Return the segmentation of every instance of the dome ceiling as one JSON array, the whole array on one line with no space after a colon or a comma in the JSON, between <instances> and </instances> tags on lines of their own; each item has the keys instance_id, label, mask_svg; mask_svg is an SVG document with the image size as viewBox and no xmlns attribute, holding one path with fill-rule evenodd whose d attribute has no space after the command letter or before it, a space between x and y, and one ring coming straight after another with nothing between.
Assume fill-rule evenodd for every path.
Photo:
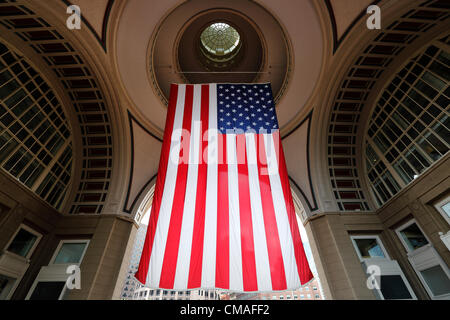
<instances>
[{"instance_id":1,"label":"dome ceiling","mask_svg":"<svg viewBox=\"0 0 450 320\"><path fill-rule=\"evenodd\" d=\"M263 73L259 73L264 67L263 59L264 54L261 36L249 21L235 12L228 10L209 10L198 16L193 17L187 27L180 32L181 36L176 51L177 66L175 71L188 83L209 83L213 82L236 83L245 83L257 81ZM222 56L213 54L203 48L200 38L206 28L213 23L218 23L232 25L239 38L234 50ZM159 85L164 91L164 97L168 97L168 90L172 76L173 70L164 67L163 62L156 46L155 51L153 69ZM166 45L161 40L157 44ZM211 33L210 37L219 36Z\"/></svg>"},{"instance_id":2,"label":"dome ceiling","mask_svg":"<svg viewBox=\"0 0 450 320\"><path fill-rule=\"evenodd\" d=\"M194 0L181 2L173 0L161 1L129 0L124 6L119 19L115 40L115 57L120 79L131 103L130 108L143 117L157 135L161 135L165 124L166 105L170 83L241 82L271 82L277 101L277 112L281 128L294 118L305 106L314 89L322 67L323 41L319 18L311 1L290 1L283 6L277 6L277 2L266 0L257 2L244 0ZM213 22L224 22L235 28L241 37L242 46L236 56L236 61L222 69L205 64L199 51L200 34ZM213 71L216 73L203 73L207 71ZM233 73L218 73L225 71Z\"/></svg>"}]
</instances>

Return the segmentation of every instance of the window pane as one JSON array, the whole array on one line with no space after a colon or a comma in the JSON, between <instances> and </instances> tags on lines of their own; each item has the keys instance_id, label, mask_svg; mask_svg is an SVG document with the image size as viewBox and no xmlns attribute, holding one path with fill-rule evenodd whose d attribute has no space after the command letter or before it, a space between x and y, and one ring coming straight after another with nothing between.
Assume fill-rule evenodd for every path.
<instances>
[{"instance_id":1,"label":"window pane","mask_svg":"<svg viewBox=\"0 0 450 320\"><path fill-rule=\"evenodd\" d=\"M419 228L416 223L414 223L402 230L400 233L406 244L407 244L411 251L412 251L428 244L428 242L424 235Z\"/></svg>"},{"instance_id":2,"label":"window pane","mask_svg":"<svg viewBox=\"0 0 450 320\"><path fill-rule=\"evenodd\" d=\"M394 168L398 174L399 174L406 184L413 180L415 173L413 169L402 159L401 159L394 164Z\"/></svg>"},{"instance_id":3,"label":"window pane","mask_svg":"<svg viewBox=\"0 0 450 320\"><path fill-rule=\"evenodd\" d=\"M33 246L37 239L37 236L31 233L24 229L20 229L16 236L14 238L12 242L9 246L7 250L8 251L24 257L26 257L29 252Z\"/></svg>"},{"instance_id":4,"label":"window pane","mask_svg":"<svg viewBox=\"0 0 450 320\"><path fill-rule=\"evenodd\" d=\"M377 179L373 184L379 195L380 195L384 202L388 200L390 196L389 192L387 190L384 185L383 185L379 179Z\"/></svg>"},{"instance_id":5,"label":"window pane","mask_svg":"<svg viewBox=\"0 0 450 320\"><path fill-rule=\"evenodd\" d=\"M25 184L29 187L31 188L37 179L43 171L44 169L44 167L40 165L38 165L38 168L34 170L32 174L28 179Z\"/></svg>"},{"instance_id":6,"label":"window pane","mask_svg":"<svg viewBox=\"0 0 450 320\"><path fill-rule=\"evenodd\" d=\"M442 209L446 214L450 219L450 202L447 203L442 206L441 207Z\"/></svg>"},{"instance_id":7,"label":"window pane","mask_svg":"<svg viewBox=\"0 0 450 320\"><path fill-rule=\"evenodd\" d=\"M397 275L381 275L380 280L380 289L383 295L384 299L413 299L407 288L401 276Z\"/></svg>"},{"instance_id":8,"label":"window pane","mask_svg":"<svg viewBox=\"0 0 450 320\"><path fill-rule=\"evenodd\" d=\"M10 277L0 274L0 300L6 300L10 292L13 287L16 280L15 278Z\"/></svg>"},{"instance_id":9,"label":"window pane","mask_svg":"<svg viewBox=\"0 0 450 320\"><path fill-rule=\"evenodd\" d=\"M450 72L449 68L440 63L436 61L430 65L430 70L434 73L446 80L449 81L450 81Z\"/></svg>"},{"instance_id":10,"label":"window pane","mask_svg":"<svg viewBox=\"0 0 450 320\"><path fill-rule=\"evenodd\" d=\"M433 130L447 143L450 144L450 131L446 128L440 123L438 122L433 126Z\"/></svg>"},{"instance_id":11,"label":"window pane","mask_svg":"<svg viewBox=\"0 0 450 320\"><path fill-rule=\"evenodd\" d=\"M53 282L39 282L36 286L30 298L30 300L58 300L65 285L65 281L57 281Z\"/></svg>"},{"instance_id":12,"label":"window pane","mask_svg":"<svg viewBox=\"0 0 450 320\"><path fill-rule=\"evenodd\" d=\"M441 156L437 150L426 140L424 138L420 138L418 141L418 143L421 147L423 151L427 153L429 157L433 159L434 161L438 160Z\"/></svg>"},{"instance_id":13,"label":"window pane","mask_svg":"<svg viewBox=\"0 0 450 320\"><path fill-rule=\"evenodd\" d=\"M372 239L354 239L354 240L357 245L359 251L362 258L385 257L384 253L383 252L376 239L374 238Z\"/></svg>"},{"instance_id":14,"label":"window pane","mask_svg":"<svg viewBox=\"0 0 450 320\"><path fill-rule=\"evenodd\" d=\"M81 243L63 243L53 263L56 264L79 263L81 262L81 257L86 246L86 245L85 241Z\"/></svg>"},{"instance_id":15,"label":"window pane","mask_svg":"<svg viewBox=\"0 0 450 320\"><path fill-rule=\"evenodd\" d=\"M429 131L427 131L424 135L424 136L443 156L449 149L440 139L436 137L437 136Z\"/></svg>"},{"instance_id":16,"label":"window pane","mask_svg":"<svg viewBox=\"0 0 450 320\"><path fill-rule=\"evenodd\" d=\"M421 272L422 275L433 294L433 295L437 296L450 293L450 280L440 265L438 265L422 271Z\"/></svg>"},{"instance_id":17,"label":"window pane","mask_svg":"<svg viewBox=\"0 0 450 320\"><path fill-rule=\"evenodd\" d=\"M412 153L413 152L409 151L405 154L405 156L411 165L415 168L418 173L421 173L424 169L424 167Z\"/></svg>"},{"instance_id":18,"label":"window pane","mask_svg":"<svg viewBox=\"0 0 450 320\"><path fill-rule=\"evenodd\" d=\"M424 80L434 88L440 90L444 89L446 85L442 80L436 77L432 74L429 72L425 72L423 76Z\"/></svg>"},{"instance_id":19,"label":"window pane","mask_svg":"<svg viewBox=\"0 0 450 320\"><path fill-rule=\"evenodd\" d=\"M34 183L40 180L42 174L63 145L67 145L70 152L65 168L67 172L63 180L61 175L49 178L38 194L45 200L49 200L48 192L53 190L63 196L66 194L67 185L70 179L70 166L72 159L71 131L60 103L50 87L38 73L26 62L24 57L0 45L0 66L9 66L8 70L0 70L0 121L0 166L28 187L34 187ZM58 209L64 198L56 196L50 199L47 203ZM53 188L59 182L57 190Z\"/></svg>"},{"instance_id":20,"label":"window pane","mask_svg":"<svg viewBox=\"0 0 450 320\"><path fill-rule=\"evenodd\" d=\"M366 153L368 160L368 161L370 165L371 166L375 165L379 159L375 152L369 144L366 149Z\"/></svg>"},{"instance_id":21,"label":"window pane","mask_svg":"<svg viewBox=\"0 0 450 320\"><path fill-rule=\"evenodd\" d=\"M396 194L400 189L399 185L397 183L389 171L387 171L382 175L383 180L390 190L392 194Z\"/></svg>"},{"instance_id":22,"label":"window pane","mask_svg":"<svg viewBox=\"0 0 450 320\"><path fill-rule=\"evenodd\" d=\"M2 163L6 158L10 156L13 150L17 147L18 143L15 139L11 139L1 150L0 148L0 163Z\"/></svg>"},{"instance_id":23,"label":"window pane","mask_svg":"<svg viewBox=\"0 0 450 320\"><path fill-rule=\"evenodd\" d=\"M375 136L374 141L378 148L384 153L386 152L391 145L391 144L384 136L381 132Z\"/></svg>"}]
</instances>

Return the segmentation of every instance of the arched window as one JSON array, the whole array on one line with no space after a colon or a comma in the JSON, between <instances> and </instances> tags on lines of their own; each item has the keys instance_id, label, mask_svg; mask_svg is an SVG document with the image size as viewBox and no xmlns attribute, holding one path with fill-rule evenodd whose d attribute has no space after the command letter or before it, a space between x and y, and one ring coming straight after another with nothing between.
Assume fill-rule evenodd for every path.
<instances>
[{"instance_id":1,"label":"arched window","mask_svg":"<svg viewBox=\"0 0 450 320\"><path fill-rule=\"evenodd\" d=\"M387 201L408 184L416 178L435 162L445 155L450 147L450 120L449 116L450 94L449 84L450 78L450 51L448 45L440 41L436 41L422 52L409 61L395 76L391 82L382 93L371 116L365 141L365 152L366 168L371 187L377 201L380 206Z\"/></svg>"},{"instance_id":2,"label":"arched window","mask_svg":"<svg viewBox=\"0 0 450 320\"><path fill-rule=\"evenodd\" d=\"M0 43L0 167L18 180L55 208L59 209L64 199L71 176L72 162L72 143L71 130L65 116L61 105L50 87L40 75L27 62L24 58Z\"/></svg>"}]
</instances>

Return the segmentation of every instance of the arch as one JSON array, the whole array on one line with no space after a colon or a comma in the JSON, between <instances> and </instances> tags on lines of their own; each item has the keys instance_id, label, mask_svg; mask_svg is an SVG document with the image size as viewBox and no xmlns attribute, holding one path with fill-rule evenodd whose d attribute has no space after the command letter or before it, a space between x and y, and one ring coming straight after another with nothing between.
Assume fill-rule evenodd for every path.
<instances>
[{"instance_id":1,"label":"arch","mask_svg":"<svg viewBox=\"0 0 450 320\"><path fill-rule=\"evenodd\" d=\"M374 106L367 112L368 117L361 129L362 135L362 152L364 177L379 208L388 201L415 179L444 157L450 146L448 139L444 132L448 132L448 122L445 118L448 99L445 94L448 89L444 73L434 67L441 64L445 65L445 59L441 58L450 53L447 43L450 35L445 30L444 34L437 37L410 54L408 59L404 59L389 77L382 90L376 90L377 94L370 105ZM394 141L385 144L385 138Z\"/></svg>"},{"instance_id":2,"label":"arch","mask_svg":"<svg viewBox=\"0 0 450 320\"><path fill-rule=\"evenodd\" d=\"M105 52L107 52L107 45L106 41L108 28L108 24L110 19L110 14L115 1L116 0L109 0L106 4L105 11L102 24L101 33L99 34L92 25L89 21L82 13L81 15L81 19L83 23L87 26L94 36ZM72 5L73 0L60 0L62 1L68 6Z\"/></svg>"},{"instance_id":3,"label":"arch","mask_svg":"<svg viewBox=\"0 0 450 320\"><path fill-rule=\"evenodd\" d=\"M73 125L69 120L70 111L65 108L60 90L56 90L46 74L36 67L29 57L4 40L0 38L0 66L2 86L0 112L0 147L1 151L0 160L3 169L54 208L60 209L68 198L68 193L73 182L73 175L75 164L73 159L74 141Z\"/></svg>"},{"instance_id":4,"label":"arch","mask_svg":"<svg viewBox=\"0 0 450 320\"><path fill-rule=\"evenodd\" d=\"M97 71L93 69L84 52L78 49L78 42L67 37L64 31L49 21L56 21L48 12L43 16L40 12L44 9L32 7L28 2L19 1L8 4L8 12L0 17L1 22L4 27L4 34L15 38L33 50L42 60L43 65L48 65L67 93L70 100L70 104L76 115L81 131L81 174L75 181L79 188L72 191L72 202L62 211L70 213L89 213L98 214L102 212L105 205L112 180L113 156L113 136L111 122L111 92L105 91L105 83L99 79ZM13 19L18 15L22 16L24 22L20 23ZM33 31L29 30L30 25L34 26Z\"/></svg>"},{"instance_id":5,"label":"arch","mask_svg":"<svg viewBox=\"0 0 450 320\"><path fill-rule=\"evenodd\" d=\"M374 31L371 41L362 46L358 54L349 59L352 63L346 67L343 78L336 82L339 86L335 88L336 92L328 108L330 110L327 127L327 145L326 156L328 164L328 176L330 180L335 203L339 211L370 211L374 209L374 203L371 197L367 192L368 188L365 179L361 179L362 171L361 156L361 118L367 108L368 97L382 77L397 60L404 49L408 46L421 41L438 29L446 26L435 22L445 18L448 10L432 8L437 20L429 20L429 18L420 16L420 10L424 10L433 3L426 2L421 4L413 3L408 7L389 8L393 12L390 19L384 18L388 26L381 31ZM359 32L355 27L352 33ZM366 27L360 23L360 28Z\"/></svg>"}]
</instances>

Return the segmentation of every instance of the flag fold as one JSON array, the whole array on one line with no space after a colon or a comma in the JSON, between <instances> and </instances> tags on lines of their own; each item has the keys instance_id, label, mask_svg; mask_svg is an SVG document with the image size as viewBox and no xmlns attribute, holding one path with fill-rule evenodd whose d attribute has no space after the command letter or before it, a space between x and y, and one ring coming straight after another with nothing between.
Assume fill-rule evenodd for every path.
<instances>
[{"instance_id":1,"label":"flag fold","mask_svg":"<svg viewBox=\"0 0 450 320\"><path fill-rule=\"evenodd\" d=\"M255 84L172 84L158 172L148 228L138 270L135 276L141 283L152 288L183 290L200 288L207 289L222 289L239 292L258 292L296 289L313 278L304 251L298 228L270 83Z\"/></svg>"}]
</instances>

